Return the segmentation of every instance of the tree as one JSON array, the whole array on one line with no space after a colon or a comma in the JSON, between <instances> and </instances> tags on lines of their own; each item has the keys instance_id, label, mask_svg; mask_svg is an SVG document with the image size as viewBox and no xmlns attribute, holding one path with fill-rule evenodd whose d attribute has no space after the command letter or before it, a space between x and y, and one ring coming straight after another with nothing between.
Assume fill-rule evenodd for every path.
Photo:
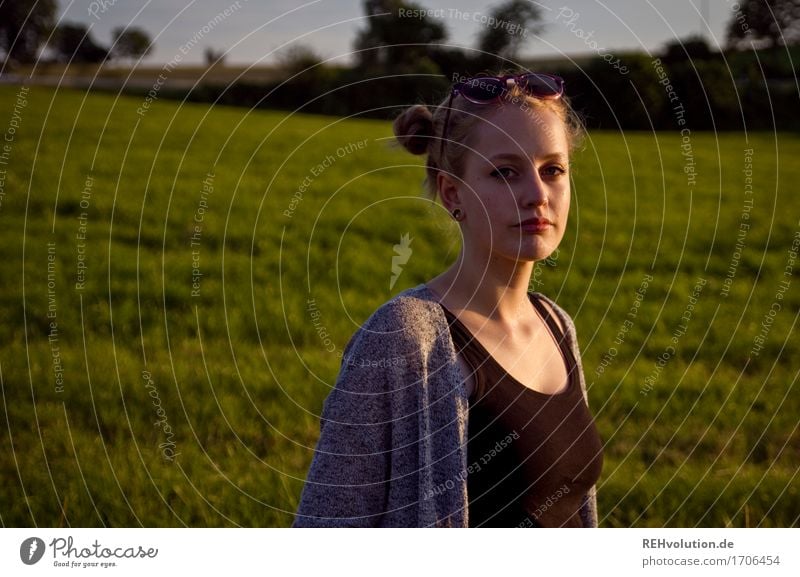
<instances>
[{"instance_id":1,"label":"tree","mask_svg":"<svg viewBox=\"0 0 800 577\"><path fill-rule=\"evenodd\" d=\"M22 63L30 63L35 62L40 47L46 40L47 36L53 28L55 20L57 6L55 0L5 0L0 3L0 49L4 54L6 60Z\"/></svg>"},{"instance_id":2,"label":"tree","mask_svg":"<svg viewBox=\"0 0 800 577\"><path fill-rule=\"evenodd\" d=\"M527 0L509 0L492 9L482 31L480 32L478 42L478 49L487 54L482 57L488 60L500 59L517 60L519 55L519 50L530 33L540 33L543 27L541 23L541 11L535 4Z\"/></svg>"},{"instance_id":3,"label":"tree","mask_svg":"<svg viewBox=\"0 0 800 577\"><path fill-rule=\"evenodd\" d=\"M279 67L287 77L300 73L306 72L319 66L323 59L316 52L312 47L302 44L296 44L289 47L279 54L277 58Z\"/></svg>"},{"instance_id":4,"label":"tree","mask_svg":"<svg viewBox=\"0 0 800 577\"><path fill-rule=\"evenodd\" d=\"M129 58L132 60L138 57L143 57L150 53L153 46L148 35L144 30L137 28L116 27L112 32L113 43L111 53L114 58Z\"/></svg>"},{"instance_id":5,"label":"tree","mask_svg":"<svg viewBox=\"0 0 800 577\"><path fill-rule=\"evenodd\" d=\"M217 65L222 66L224 65L224 62L227 55L226 51L222 49L217 50L210 46L205 48L203 52L205 64L209 67Z\"/></svg>"},{"instance_id":6,"label":"tree","mask_svg":"<svg viewBox=\"0 0 800 577\"><path fill-rule=\"evenodd\" d=\"M108 50L97 44L92 38L87 26L83 24L65 22L57 27L53 36L53 43L52 47L56 53L58 59L65 62L86 63L94 63L103 62L108 56Z\"/></svg>"},{"instance_id":7,"label":"tree","mask_svg":"<svg viewBox=\"0 0 800 577\"><path fill-rule=\"evenodd\" d=\"M395 72L402 69L415 69L425 60L429 60L429 45L445 40L447 35L445 25L426 15L426 10L419 5L401 0L364 0L367 27L358 31L354 46L359 66L363 68L379 69Z\"/></svg>"},{"instance_id":8,"label":"tree","mask_svg":"<svg viewBox=\"0 0 800 577\"><path fill-rule=\"evenodd\" d=\"M668 63L686 61L708 60L714 57L715 53L712 53L710 46L704 37L699 35L693 35L686 38L672 41L666 44L663 55L662 60Z\"/></svg>"},{"instance_id":9,"label":"tree","mask_svg":"<svg viewBox=\"0 0 800 577\"><path fill-rule=\"evenodd\" d=\"M742 0L740 4L740 10L733 14L727 28L727 42L730 47L737 48L748 48L752 44L756 46L765 48L784 45L788 46L800 43L800 0Z\"/></svg>"}]
</instances>

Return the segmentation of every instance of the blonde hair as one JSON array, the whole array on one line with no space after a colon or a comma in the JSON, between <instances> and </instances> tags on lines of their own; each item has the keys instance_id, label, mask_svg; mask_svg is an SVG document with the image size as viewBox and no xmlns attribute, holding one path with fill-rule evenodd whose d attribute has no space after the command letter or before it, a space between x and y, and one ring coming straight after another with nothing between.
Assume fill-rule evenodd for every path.
<instances>
[{"instance_id":1,"label":"blonde hair","mask_svg":"<svg viewBox=\"0 0 800 577\"><path fill-rule=\"evenodd\" d=\"M541 99L530 95L514 84L497 102L486 104L475 104L460 96L452 99L443 156L440 158L442 135L450 94L432 111L427 105L417 104L406 109L393 121L393 129L397 142L412 154L419 155L427 154L425 188L429 197L435 200L438 194L436 179L437 173L442 170L459 178L463 177L465 156L469 149L468 140L477 123L502 106L514 104L524 108L552 110L562 121L567 136L570 154L579 147L585 131L581 120L571 107L568 98L564 95L557 99ZM462 145L451 145L452 141Z\"/></svg>"}]
</instances>

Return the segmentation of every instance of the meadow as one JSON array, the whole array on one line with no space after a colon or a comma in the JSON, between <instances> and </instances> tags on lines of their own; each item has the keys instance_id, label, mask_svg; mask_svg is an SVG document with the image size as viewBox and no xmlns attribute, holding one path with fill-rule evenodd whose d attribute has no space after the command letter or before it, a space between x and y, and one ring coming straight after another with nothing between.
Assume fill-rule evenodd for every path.
<instances>
[{"instance_id":1,"label":"meadow","mask_svg":"<svg viewBox=\"0 0 800 577\"><path fill-rule=\"evenodd\" d=\"M0 96L0 239L3 249L0 306L0 471L0 520L3 526L289 526L318 435L320 407L335 379L348 338L374 309L400 291L430 279L456 258L459 233L442 209L422 196L423 161L391 145L390 122L247 110L38 87L1 86ZM606 450L598 492L601 527L787 527L800 521L800 437L796 324L800 310L800 215L794 193L800 178L800 137L794 133L592 132L574 159L570 229L558 252L537 266L531 288L549 295L574 316L592 408ZM409 234L411 254L392 286L394 246Z\"/></svg>"}]
</instances>

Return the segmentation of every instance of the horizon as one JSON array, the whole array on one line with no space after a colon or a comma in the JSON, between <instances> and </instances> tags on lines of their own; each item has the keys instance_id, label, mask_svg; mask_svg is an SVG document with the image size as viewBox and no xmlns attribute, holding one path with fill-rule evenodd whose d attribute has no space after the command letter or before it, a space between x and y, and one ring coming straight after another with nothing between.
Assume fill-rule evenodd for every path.
<instances>
[{"instance_id":1,"label":"horizon","mask_svg":"<svg viewBox=\"0 0 800 577\"><path fill-rule=\"evenodd\" d=\"M154 43L154 50L138 65L145 67L165 65L180 54L182 66L204 65L204 50L209 48L226 53L225 66L274 66L291 46L308 46L331 65L353 65L352 45L366 18L361 0L313 0L299 6L285 0L263 4L247 0L167 2L123 3L116 0L74 0L68 4L59 3L57 22L79 22L88 25L95 42L111 45L111 30L120 26L140 27L146 31ZM601 51L614 54L637 52L658 53L670 42L702 36L713 50L724 48L724 30L736 3L729 0L688 0L680 4L666 0L651 0L633 5L622 0L576 0L570 3L534 3L541 7L543 32L522 31L527 39L520 50L519 59L529 61L567 58L578 59L590 57ZM417 2L420 7L433 12L433 19L445 24L448 34L447 45L467 49L473 46L480 30L486 25L490 8L475 0L464 0L457 8L438 1Z\"/></svg>"}]
</instances>

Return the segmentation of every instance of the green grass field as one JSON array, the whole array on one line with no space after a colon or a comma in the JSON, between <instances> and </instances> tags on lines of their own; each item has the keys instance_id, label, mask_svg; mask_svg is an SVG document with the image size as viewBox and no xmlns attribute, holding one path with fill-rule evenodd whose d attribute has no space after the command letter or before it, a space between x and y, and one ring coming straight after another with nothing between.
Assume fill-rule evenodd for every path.
<instances>
[{"instance_id":1,"label":"green grass field","mask_svg":"<svg viewBox=\"0 0 800 577\"><path fill-rule=\"evenodd\" d=\"M157 100L145 109L140 99L32 87L22 107L16 87L0 87L0 159L0 232L3 249L0 338L0 446L0 521L5 526L289 526L318 434L318 414L337 373L342 349L361 321L397 292L433 277L453 260L459 248L458 232L440 208L423 199L421 159L390 146L390 123L189 105ZM692 133L685 143L678 133L627 133L593 132L575 159L571 228L557 254L537 266L533 287L556 299L576 320L593 411L606 446L604 470L598 489L601 526L796 526L800 515L800 452L797 324L800 301L800 261L794 261L800 230L795 190L800 178L800 137L792 134ZM391 291L393 248L407 232L413 239L411 256Z\"/></svg>"}]
</instances>

